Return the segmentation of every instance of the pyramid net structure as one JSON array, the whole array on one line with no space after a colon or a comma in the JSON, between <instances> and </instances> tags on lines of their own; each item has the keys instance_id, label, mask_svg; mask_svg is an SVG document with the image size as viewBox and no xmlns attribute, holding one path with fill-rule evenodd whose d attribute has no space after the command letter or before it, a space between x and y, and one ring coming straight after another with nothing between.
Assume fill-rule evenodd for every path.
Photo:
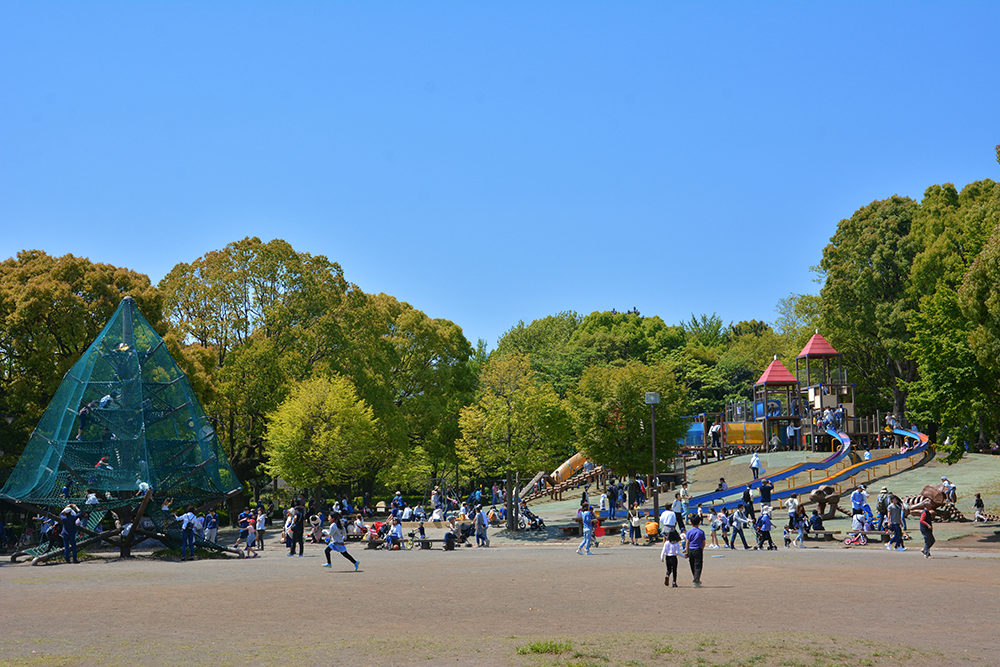
<instances>
[{"instance_id":1,"label":"pyramid net structure","mask_svg":"<svg viewBox=\"0 0 1000 667\"><path fill-rule=\"evenodd\" d=\"M224 497L242 488L188 379L170 355L163 340L141 314L132 297L125 297L108 323L63 380L30 439L14 471L0 493L0 497L39 506L59 507L94 492L101 511L139 503L147 484L158 497L174 497L177 505Z\"/></svg>"}]
</instances>

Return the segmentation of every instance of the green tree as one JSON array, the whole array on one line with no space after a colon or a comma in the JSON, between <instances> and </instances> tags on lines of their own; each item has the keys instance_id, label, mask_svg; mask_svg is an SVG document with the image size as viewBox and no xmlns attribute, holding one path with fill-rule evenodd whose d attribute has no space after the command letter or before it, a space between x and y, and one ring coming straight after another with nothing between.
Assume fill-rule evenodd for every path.
<instances>
[{"instance_id":1,"label":"green tree","mask_svg":"<svg viewBox=\"0 0 1000 667\"><path fill-rule=\"evenodd\" d=\"M505 475L508 530L514 530L518 524L514 487L515 475L550 469L567 455L566 444L571 434L569 417L562 402L550 385L537 382L528 356L514 353L509 355L496 355L491 358L480 377L477 402L463 409L459 419L462 437L458 444L459 452L468 467L482 474L498 471Z\"/></svg>"},{"instance_id":2,"label":"green tree","mask_svg":"<svg viewBox=\"0 0 1000 667\"><path fill-rule=\"evenodd\" d=\"M569 394L575 430L581 450L594 462L612 467L618 474L627 473L631 479L638 473L652 473L652 440L650 430L650 407L644 403L646 392L660 392L660 403L656 408L656 439L657 457L660 462L671 461L679 440L687 429L682 417L686 412L686 393L676 379L673 367L667 364L645 365L636 361L631 361L620 367L592 367L587 369L579 383ZM666 471L662 463L657 468Z\"/></svg>"},{"instance_id":3,"label":"green tree","mask_svg":"<svg viewBox=\"0 0 1000 667\"><path fill-rule=\"evenodd\" d=\"M908 322L912 337L909 352L919 365L918 378L907 386L912 413L937 442L944 439L936 434L942 432L958 442L987 441L987 431L996 429L998 377L987 365L982 364L972 350L970 339L976 327L960 309L958 291L967 272L1000 219L1000 188L992 181L986 180L968 184L959 194L952 184L930 186L926 191L911 232L919 244L919 251L913 261L909 289L920 305ZM960 455L964 447L954 450Z\"/></svg>"},{"instance_id":4,"label":"green tree","mask_svg":"<svg viewBox=\"0 0 1000 667\"><path fill-rule=\"evenodd\" d=\"M340 483L351 478L357 467L370 457L378 445L376 422L371 409L357 396L353 386L347 378L335 376L313 378L296 384L287 399L267 417L269 425L266 438L267 470L269 474L281 477L297 487L312 489L315 500L322 500L324 487Z\"/></svg>"},{"instance_id":5,"label":"green tree","mask_svg":"<svg viewBox=\"0 0 1000 667\"><path fill-rule=\"evenodd\" d=\"M132 296L145 317L162 336L167 330L162 318L162 297L144 274L70 255L54 257L38 250L27 250L0 263L0 411L16 416L10 425L0 419L0 440L3 444L3 465L12 466L23 451L31 432L50 402L64 375L92 342L126 295Z\"/></svg>"},{"instance_id":6,"label":"green tree","mask_svg":"<svg viewBox=\"0 0 1000 667\"><path fill-rule=\"evenodd\" d=\"M835 234L823 252L821 268L825 275L825 283L821 289L823 319L844 358L849 375L859 387L859 404L862 410L874 410L883 400L891 398L894 412L905 421L907 395L904 383L916 379L917 365L908 352L910 333L906 323L916 307L916 300L908 290L910 271L918 246L910 231L918 206L909 198L894 196L888 199L874 202L858 210L849 219L841 220Z\"/></svg>"}]
</instances>

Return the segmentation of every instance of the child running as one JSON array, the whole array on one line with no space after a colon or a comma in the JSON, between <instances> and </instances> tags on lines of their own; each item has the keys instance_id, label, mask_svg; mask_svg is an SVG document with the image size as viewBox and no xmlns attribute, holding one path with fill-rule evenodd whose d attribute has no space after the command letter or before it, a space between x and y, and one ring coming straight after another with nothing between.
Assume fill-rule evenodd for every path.
<instances>
[{"instance_id":1,"label":"child running","mask_svg":"<svg viewBox=\"0 0 1000 667\"><path fill-rule=\"evenodd\" d=\"M340 553L354 565L355 571L358 571L360 563L349 554L344 543L345 539L346 527L340 513L334 512L331 516L328 545L325 550L326 563L322 567L332 567L331 560L331 551L336 551Z\"/></svg>"},{"instance_id":2,"label":"child running","mask_svg":"<svg viewBox=\"0 0 1000 667\"><path fill-rule=\"evenodd\" d=\"M672 587L677 587L678 556L682 555L683 551L682 544L682 538L675 529L671 529L664 544L661 554L661 562L666 562L666 575L664 581L664 586L670 586L670 580L672 574Z\"/></svg>"}]
</instances>

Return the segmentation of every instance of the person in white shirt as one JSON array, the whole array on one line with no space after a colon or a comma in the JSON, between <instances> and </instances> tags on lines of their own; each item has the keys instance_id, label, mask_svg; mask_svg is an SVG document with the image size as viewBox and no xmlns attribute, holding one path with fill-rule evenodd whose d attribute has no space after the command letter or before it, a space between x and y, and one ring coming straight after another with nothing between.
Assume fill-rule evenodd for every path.
<instances>
[{"instance_id":1,"label":"person in white shirt","mask_svg":"<svg viewBox=\"0 0 1000 667\"><path fill-rule=\"evenodd\" d=\"M347 552L345 544L345 532L346 526L339 512L334 512L331 516L331 521L328 533L328 544L325 550L326 563L322 567L332 567L331 558L331 552L336 551L353 564L356 572L361 564Z\"/></svg>"},{"instance_id":2,"label":"person in white shirt","mask_svg":"<svg viewBox=\"0 0 1000 667\"><path fill-rule=\"evenodd\" d=\"M753 476L755 480L759 478L760 464L760 460L758 455L755 451L752 455L750 462L750 466Z\"/></svg>"},{"instance_id":3,"label":"person in white shirt","mask_svg":"<svg viewBox=\"0 0 1000 667\"><path fill-rule=\"evenodd\" d=\"M181 523L182 545L181 551L182 553L181 561L194 560L195 522L197 518L193 512L194 506L189 504L185 513L175 518ZM190 554L185 557L185 553Z\"/></svg>"},{"instance_id":4,"label":"person in white shirt","mask_svg":"<svg viewBox=\"0 0 1000 667\"><path fill-rule=\"evenodd\" d=\"M256 520L257 544L258 550L263 550L264 546L264 538L267 520L266 510L262 507L258 509Z\"/></svg>"},{"instance_id":5,"label":"person in white shirt","mask_svg":"<svg viewBox=\"0 0 1000 667\"><path fill-rule=\"evenodd\" d=\"M403 509L402 516L402 521L408 521L412 520L413 516L413 509L408 505Z\"/></svg>"},{"instance_id":6,"label":"person in white shirt","mask_svg":"<svg viewBox=\"0 0 1000 667\"><path fill-rule=\"evenodd\" d=\"M788 527L791 531L795 526L795 516L799 503L797 494L793 494L783 503L788 513Z\"/></svg>"},{"instance_id":7,"label":"person in white shirt","mask_svg":"<svg viewBox=\"0 0 1000 667\"><path fill-rule=\"evenodd\" d=\"M677 521L676 513L669 508L662 511L659 518L660 528L661 534L665 536L669 534L670 530L676 529Z\"/></svg>"}]
</instances>

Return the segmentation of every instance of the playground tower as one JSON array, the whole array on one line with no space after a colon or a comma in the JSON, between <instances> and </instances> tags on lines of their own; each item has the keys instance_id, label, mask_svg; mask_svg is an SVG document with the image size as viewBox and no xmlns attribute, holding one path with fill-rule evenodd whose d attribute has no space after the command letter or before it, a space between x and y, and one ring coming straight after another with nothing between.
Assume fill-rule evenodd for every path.
<instances>
[{"instance_id":1,"label":"playground tower","mask_svg":"<svg viewBox=\"0 0 1000 667\"><path fill-rule=\"evenodd\" d=\"M784 448L792 448L795 443L787 441L791 438L797 439L797 429L800 424L799 406L801 392L799 380L775 357L755 384L753 408L755 421L762 423L764 443L768 443L776 435Z\"/></svg>"},{"instance_id":2,"label":"playground tower","mask_svg":"<svg viewBox=\"0 0 1000 667\"><path fill-rule=\"evenodd\" d=\"M796 358L796 377L800 383L805 376L803 391L805 402L799 402L800 414L806 425L805 431L806 445L814 451L825 449L832 444L821 423L823 412L828 409L832 411L842 408L842 428L847 431L847 426L855 416L854 386L849 383L842 365L842 357L817 330Z\"/></svg>"}]
</instances>

